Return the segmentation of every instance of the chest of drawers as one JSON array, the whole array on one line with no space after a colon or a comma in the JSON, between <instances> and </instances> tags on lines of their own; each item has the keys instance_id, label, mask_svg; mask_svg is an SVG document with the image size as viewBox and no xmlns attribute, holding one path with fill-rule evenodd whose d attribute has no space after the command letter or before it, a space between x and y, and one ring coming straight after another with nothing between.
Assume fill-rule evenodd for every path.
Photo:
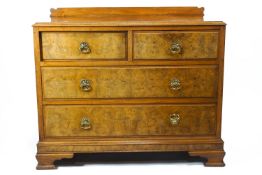
<instances>
[{"instance_id":1,"label":"chest of drawers","mask_svg":"<svg viewBox=\"0 0 262 175\"><path fill-rule=\"evenodd\" d=\"M33 26L34 30L34 38L38 105L39 142L37 148L38 169L50 169L55 168L54 161L66 158L72 158L75 153L132 152L166 152L187 151L189 155L202 157L207 160L203 163L207 166L224 166L223 159L225 153L223 149L223 142L221 138L221 122L225 29L225 23L203 21L203 8L191 7L174 7L144 8L60 8L51 10L51 22L43 23L37 23Z\"/></svg>"}]
</instances>

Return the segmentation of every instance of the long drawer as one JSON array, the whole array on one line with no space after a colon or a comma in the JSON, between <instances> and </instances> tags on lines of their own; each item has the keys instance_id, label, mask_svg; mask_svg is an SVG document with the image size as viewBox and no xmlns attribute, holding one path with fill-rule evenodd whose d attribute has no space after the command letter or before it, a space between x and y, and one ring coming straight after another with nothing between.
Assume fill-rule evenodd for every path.
<instances>
[{"instance_id":1,"label":"long drawer","mask_svg":"<svg viewBox=\"0 0 262 175\"><path fill-rule=\"evenodd\" d=\"M81 106L73 105L64 105L58 106L52 105L44 107L44 117L45 137L72 137L76 136L83 137L116 136L188 136L195 135L193 136L214 135L216 130L216 106L212 104L208 105L134 105L130 106L126 105L79 105Z\"/></svg>"},{"instance_id":2,"label":"long drawer","mask_svg":"<svg viewBox=\"0 0 262 175\"><path fill-rule=\"evenodd\" d=\"M189 67L185 66L141 67L91 67L44 67L42 69L42 74L43 96L45 98L126 98L141 98L172 97L216 97L217 93L218 67L215 65L210 65L206 66L193 66Z\"/></svg>"}]
</instances>

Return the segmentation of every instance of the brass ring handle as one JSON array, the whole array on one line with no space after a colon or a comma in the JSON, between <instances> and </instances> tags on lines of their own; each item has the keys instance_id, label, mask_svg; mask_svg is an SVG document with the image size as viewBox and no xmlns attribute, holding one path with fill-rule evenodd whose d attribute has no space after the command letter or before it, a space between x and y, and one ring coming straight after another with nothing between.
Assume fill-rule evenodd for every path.
<instances>
[{"instance_id":1,"label":"brass ring handle","mask_svg":"<svg viewBox=\"0 0 262 175\"><path fill-rule=\"evenodd\" d=\"M182 48L181 44L180 44L176 42L175 42L171 45L170 50L172 54L178 54L182 53Z\"/></svg>"},{"instance_id":2,"label":"brass ring handle","mask_svg":"<svg viewBox=\"0 0 262 175\"><path fill-rule=\"evenodd\" d=\"M169 117L171 125L175 126L179 124L180 119L180 115L177 113L173 113L175 114L171 114Z\"/></svg>"},{"instance_id":3,"label":"brass ring handle","mask_svg":"<svg viewBox=\"0 0 262 175\"><path fill-rule=\"evenodd\" d=\"M90 80L84 79L80 81L80 87L82 90L83 91L88 92L92 90L90 89L92 89Z\"/></svg>"},{"instance_id":4,"label":"brass ring handle","mask_svg":"<svg viewBox=\"0 0 262 175\"><path fill-rule=\"evenodd\" d=\"M89 118L85 117L83 117L80 124L82 129L87 130L91 129L91 122Z\"/></svg>"},{"instance_id":5,"label":"brass ring handle","mask_svg":"<svg viewBox=\"0 0 262 175\"><path fill-rule=\"evenodd\" d=\"M89 54L91 51L91 50L87 42L81 42L80 45L79 50L80 48L81 53L85 54Z\"/></svg>"},{"instance_id":6,"label":"brass ring handle","mask_svg":"<svg viewBox=\"0 0 262 175\"><path fill-rule=\"evenodd\" d=\"M173 78L170 82L170 85L171 89L175 91L180 89L181 87L181 83L179 79L174 78L174 80Z\"/></svg>"}]
</instances>

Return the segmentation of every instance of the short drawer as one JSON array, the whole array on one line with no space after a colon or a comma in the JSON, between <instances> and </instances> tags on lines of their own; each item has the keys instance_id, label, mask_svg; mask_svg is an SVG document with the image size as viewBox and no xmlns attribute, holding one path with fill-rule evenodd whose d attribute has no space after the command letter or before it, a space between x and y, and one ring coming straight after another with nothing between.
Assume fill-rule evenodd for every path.
<instances>
[{"instance_id":1,"label":"short drawer","mask_svg":"<svg viewBox=\"0 0 262 175\"><path fill-rule=\"evenodd\" d=\"M101 67L83 67L79 68L73 67L69 68L65 67L46 67L42 68L42 75L43 97L48 98L121 98L168 97L216 97L217 89L217 81L218 75L217 70L217 66L213 65L208 66L197 66L187 67L183 66L179 67L178 66L164 67L131 67L127 68Z\"/></svg>"},{"instance_id":2,"label":"short drawer","mask_svg":"<svg viewBox=\"0 0 262 175\"><path fill-rule=\"evenodd\" d=\"M198 31L154 31L148 31L146 32L140 31L134 33L134 44L133 49L134 59L169 59L173 60L180 59L194 59L213 58L217 58L218 46L218 32Z\"/></svg>"},{"instance_id":3,"label":"short drawer","mask_svg":"<svg viewBox=\"0 0 262 175\"><path fill-rule=\"evenodd\" d=\"M64 105L60 106L44 106L44 128L46 137L62 137L60 136L70 137L81 136L79 137L90 136L94 137L103 136L109 137L112 136L161 136L159 135L168 136L187 136L214 135L216 130L216 105L135 105L131 106L123 105L97 105L87 106Z\"/></svg>"},{"instance_id":4,"label":"short drawer","mask_svg":"<svg viewBox=\"0 0 262 175\"><path fill-rule=\"evenodd\" d=\"M43 60L54 59L126 59L126 33L124 32L41 32L42 46L42 56Z\"/></svg>"}]
</instances>

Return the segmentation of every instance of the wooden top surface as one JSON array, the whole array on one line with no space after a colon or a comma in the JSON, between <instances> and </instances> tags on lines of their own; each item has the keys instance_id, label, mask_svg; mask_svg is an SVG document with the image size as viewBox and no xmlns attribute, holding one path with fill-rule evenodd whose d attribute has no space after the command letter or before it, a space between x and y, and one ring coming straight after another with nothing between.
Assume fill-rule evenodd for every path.
<instances>
[{"instance_id":1,"label":"wooden top surface","mask_svg":"<svg viewBox=\"0 0 262 175\"><path fill-rule=\"evenodd\" d=\"M204 8L192 7L95 7L91 8L65 8L51 9L51 22L37 23L33 26L161 26L184 25L224 25L226 24L218 20L217 22L211 21L208 22L203 20L204 12Z\"/></svg>"}]
</instances>

